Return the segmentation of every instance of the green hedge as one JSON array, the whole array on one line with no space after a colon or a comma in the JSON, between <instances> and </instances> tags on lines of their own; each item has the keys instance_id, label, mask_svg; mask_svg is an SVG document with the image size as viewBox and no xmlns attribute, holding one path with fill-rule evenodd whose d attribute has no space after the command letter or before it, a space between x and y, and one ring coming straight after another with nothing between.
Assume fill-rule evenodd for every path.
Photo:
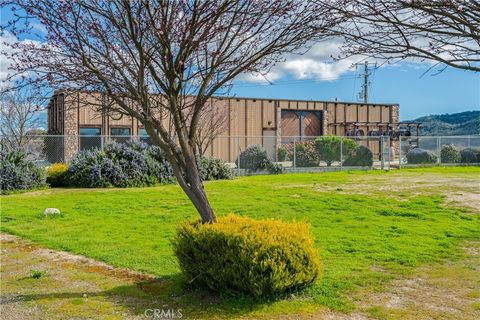
<instances>
[{"instance_id":1,"label":"green hedge","mask_svg":"<svg viewBox=\"0 0 480 320\"><path fill-rule=\"evenodd\" d=\"M321 273L321 266L318 252L314 247L308 224L304 223L289 223L276 220L256 220L249 218L231 215L218 219L216 224L203 224L199 222L188 222L181 225L178 230L173 244L175 254L188 283L223 293L237 295L246 295L254 297L271 297L295 289L303 288L318 279Z\"/></svg>"},{"instance_id":2,"label":"green hedge","mask_svg":"<svg viewBox=\"0 0 480 320\"><path fill-rule=\"evenodd\" d=\"M211 180L232 179L233 177L233 173L231 169L225 161L221 159L210 157L202 156L198 156L197 159L198 166L202 180L205 181Z\"/></svg>"},{"instance_id":3,"label":"green hedge","mask_svg":"<svg viewBox=\"0 0 480 320\"><path fill-rule=\"evenodd\" d=\"M52 187L64 187L68 185L68 165L63 163L54 163L48 168L47 169L47 183Z\"/></svg>"}]
</instances>

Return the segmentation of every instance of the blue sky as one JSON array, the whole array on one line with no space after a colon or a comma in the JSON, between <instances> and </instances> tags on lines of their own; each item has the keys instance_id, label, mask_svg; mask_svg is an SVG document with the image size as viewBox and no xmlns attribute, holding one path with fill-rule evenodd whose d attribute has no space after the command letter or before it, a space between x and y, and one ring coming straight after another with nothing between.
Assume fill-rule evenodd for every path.
<instances>
[{"instance_id":1,"label":"blue sky","mask_svg":"<svg viewBox=\"0 0 480 320\"><path fill-rule=\"evenodd\" d=\"M375 70L371 77L370 96L369 102L384 103L400 103L400 120L408 120L431 114L453 113L471 110L480 110L480 73L449 68L438 74L433 71L423 74L429 69L430 65L423 63L405 62L384 66ZM333 40L315 45L312 49L303 56L287 56L285 62L274 68L267 77L273 84L266 83L263 78L245 77L237 82L229 94L245 97L299 99L310 100L322 100L357 101L357 94L361 89L361 83L360 72L351 71L351 65L361 60L355 57L339 62L331 61L330 57L338 54L338 42ZM0 54L0 81L2 81L9 63ZM0 12L3 24L7 19L11 18L11 13L4 7ZM5 40L5 35L0 35L0 44ZM37 25L36 32L41 31L41 27ZM25 38L36 38L33 34Z\"/></svg>"},{"instance_id":2,"label":"blue sky","mask_svg":"<svg viewBox=\"0 0 480 320\"><path fill-rule=\"evenodd\" d=\"M369 102L386 103L400 103L401 120L410 120L424 115L461 112L471 110L480 110L480 73L476 73L449 68L439 74L434 75L434 71L424 75L430 66L424 64L399 63L399 64L378 68L371 77L370 96ZM323 81L317 80L303 80L299 81L290 76L273 81L274 85L250 83L242 81L232 89L231 93L238 96L324 100L332 100L336 98L340 101L357 101L357 94L361 89L362 80L359 73L349 71L344 73L336 80Z\"/></svg>"}]
</instances>

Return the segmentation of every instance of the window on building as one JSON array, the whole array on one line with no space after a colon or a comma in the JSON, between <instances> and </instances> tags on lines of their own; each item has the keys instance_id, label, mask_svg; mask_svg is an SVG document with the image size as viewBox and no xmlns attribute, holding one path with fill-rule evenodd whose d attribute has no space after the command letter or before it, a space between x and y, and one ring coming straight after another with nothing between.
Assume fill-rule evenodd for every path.
<instances>
[{"instance_id":1,"label":"window on building","mask_svg":"<svg viewBox=\"0 0 480 320\"><path fill-rule=\"evenodd\" d=\"M148 144L153 144L153 143L147 132L145 128L140 128L139 131L139 137L140 141L144 142Z\"/></svg>"},{"instance_id":2,"label":"window on building","mask_svg":"<svg viewBox=\"0 0 480 320\"><path fill-rule=\"evenodd\" d=\"M131 130L130 128L122 128L116 127L118 128L113 127L115 128L110 128L110 135L112 140L117 142L120 143L124 143L130 140Z\"/></svg>"},{"instance_id":3,"label":"window on building","mask_svg":"<svg viewBox=\"0 0 480 320\"><path fill-rule=\"evenodd\" d=\"M148 135L147 130L144 129L146 128L140 128L138 131L138 136L140 139L140 141L142 141L146 143L151 144L152 141Z\"/></svg>"},{"instance_id":4,"label":"window on building","mask_svg":"<svg viewBox=\"0 0 480 320\"><path fill-rule=\"evenodd\" d=\"M80 127L80 150L85 150L97 148L101 148L102 147L102 143L101 128L97 127Z\"/></svg>"}]
</instances>

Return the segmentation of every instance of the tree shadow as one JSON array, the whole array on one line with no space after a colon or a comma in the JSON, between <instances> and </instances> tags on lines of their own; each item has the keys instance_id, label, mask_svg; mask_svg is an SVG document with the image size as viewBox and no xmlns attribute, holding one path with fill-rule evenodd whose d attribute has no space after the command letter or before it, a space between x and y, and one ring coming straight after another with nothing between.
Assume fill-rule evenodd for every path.
<instances>
[{"instance_id":1,"label":"tree shadow","mask_svg":"<svg viewBox=\"0 0 480 320\"><path fill-rule=\"evenodd\" d=\"M276 300L256 300L246 297L225 297L218 293L206 290L189 288L180 273L166 278L159 278L152 280L139 281L130 285L125 285L102 291L56 292L36 294L21 294L4 297L0 302L0 306L18 302L26 302L47 299L53 300L76 299L86 299L94 297L100 297L117 305L125 307L134 315L145 315L146 309L169 310L181 310L184 318L232 317L245 315L264 306Z\"/></svg>"}]
</instances>

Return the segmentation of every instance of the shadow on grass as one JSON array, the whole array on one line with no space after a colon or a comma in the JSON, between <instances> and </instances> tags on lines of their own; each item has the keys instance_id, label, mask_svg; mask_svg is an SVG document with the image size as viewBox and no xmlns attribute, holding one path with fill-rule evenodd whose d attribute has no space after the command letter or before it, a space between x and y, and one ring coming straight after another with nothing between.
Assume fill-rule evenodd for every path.
<instances>
[{"instance_id":1,"label":"shadow on grass","mask_svg":"<svg viewBox=\"0 0 480 320\"><path fill-rule=\"evenodd\" d=\"M146 281L140 281L133 284L120 286L104 291L62 292L57 292L37 294L13 295L1 299L0 305L6 305L11 303L47 300L72 300L71 303L77 304L78 299L97 299L109 301L117 305L128 308L130 312L136 315L144 315L147 309L174 310L180 310L186 318L225 318L245 316L276 301L286 299L291 295L287 295L274 299L255 299L239 296L234 297L222 295L211 291L191 288L186 285L180 273L169 277Z\"/></svg>"}]
</instances>

